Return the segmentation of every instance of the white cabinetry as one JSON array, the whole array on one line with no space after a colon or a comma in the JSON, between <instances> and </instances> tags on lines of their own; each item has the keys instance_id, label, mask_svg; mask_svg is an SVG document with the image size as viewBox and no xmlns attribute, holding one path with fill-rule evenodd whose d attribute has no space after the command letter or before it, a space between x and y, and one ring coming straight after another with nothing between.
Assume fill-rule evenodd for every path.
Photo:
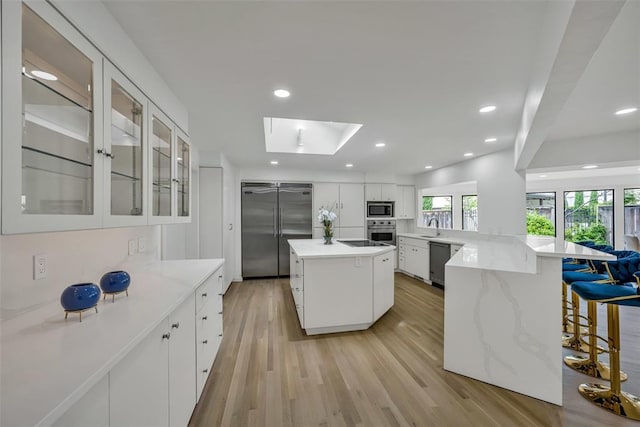
<instances>
[{"instance_id":1,"label":"white cabinetry","mask_svg":"<svg viewBox=\"0 0 640 427\"><path fill-rule=\"evenodd\" d=\"M53 427L109 427L109 384L108 377L106 376L95 385L77 402L58 419L54 422Z\"/></svg>"},{"instance_id":2,"label":"white cabinetry","mask_svg":"<svg viewBox=\"0 0 640 427\"><path fill-rule=\"evenodd\" d=\"M392 307L394 303L394 287L388 284L394 282L394 273L393 252L389 252L384 254L374 257L373 262L373 312L374 320L378 319Z\"/></svg>"},{"instance_id":3,"label":"white cabinetry","mask_svg":"<svg viewBox=\"0 0 640 427\"><path fill-rule=\"evenodd\" d=\"M366 201L395 201L397 196L395 184L365 184L365 197Z\"/></svg>"},{"instance_id":4,"label":"white cabinetry","mask_svg":"<svg viewBox=\"0 0 640 427\"><path fill-rule=\"evenodd\" d=\"M169 329L170 333L169 348L169 427L187 426L196 402L196 374L194 370L194 364L196 350L193 344L196 338L196 321L194 316L195 298L192 294L176 311L169 316Z\"/></svg>"},{"instance_id":5,"label":"white cabinetry","mask_svg":"<svg viewBox=\"0 0 640 427\"><path fill-rule=\"evenodd\" d=\"M169 425L169 377L168 373L169 355L169 321L165 319L115 367L110 371L109 379L110 425L115 427L136 426L162 427Z\"/></svg>"},{"instance_id":6,"label":"white cabinetry","mask_svg":"<svg viewBox=\"0 0 640 427\"><path fill-rule=\"evenodd\" d=\"M401 270L425 280L429 280L429 241L404 237L399 237L399 242L398 263Z\"/></svg>"},{"instance_id":7,"label":"white cabinetry","mask_svg":"<svg viewBox=\"0 0 640 427\"><path fill-rule=\"evenodd\" d=\"M47 2L29 0L24 2L2 2L2 127L2 234L101 228L190 221L190 151L188 139L168 118L164 119L174 141L169 148L172 154L162 165L162 169L152 170L151 159L157 139L150 129L149 101L145 95L104 57L78 30ZM151 207L156 199L168 204L161 215L154 216Z\"/></svg>"},{"instance_id":8,"label":"white cabinetry","mask_svg":"<svg viewBox=\"0 0 640 427\"><path fill-rule=\"evenodd\" d=\"M395 206L395 214L396 218L401 219L411 219L415 218L416 207L415 198L415 186L398 186L397 195L398 195Z\"/></svg>"},{"instance_id":9,"label":"white cabinetry","mask_svg":"<svg viewBox=\"0 0 640 427\"><path fill-rule=\"evenodd\" d=\"M364 188L364 184L358 184L318 183L314 183L313 189L314 207L314 237L318 238L322 236L322 225L317 218L317 212L322 207L331 209L336 213L338 217L334 224L334 238L340 238L355 237L360 238L364 238L365 215ZM344 229L344 236L342 232Z\"/></svg>"}]
</instances>

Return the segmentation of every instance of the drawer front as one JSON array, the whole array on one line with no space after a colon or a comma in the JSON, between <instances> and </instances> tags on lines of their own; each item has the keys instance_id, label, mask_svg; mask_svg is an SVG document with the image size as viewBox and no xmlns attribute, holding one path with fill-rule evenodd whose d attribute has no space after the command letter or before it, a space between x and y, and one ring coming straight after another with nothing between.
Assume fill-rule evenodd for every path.
<instances>
[{"instance_id":1,"label":"drawer front","mask_svg":"<svg viewBox=\"0 0 640 427\"><path fill-rule=\"evenodd\" d=\"M399 237L398 240L400 244L402 244L406 242L406 238L404 237Z\"/></svg>"},{"instance_id":2,"label":"drawer front","mask_svg":"<svg viewBox=\"0 0 640 427\"><path fill-rule=\"evenodd\" d=\"M218 279L212 276L206 280L203 284L199 286L196 292L196 313L200 312L205 305L211 300L213 299L213 294L214 290L211 282Z\"/></svg>"},{"instance_id":3,"label":"drawer front","mask_svg":"<svg viewBox=\"0 0 640 427\"><path fill-rule=\"evenodd\" d=\"M406 238L406 244L409 245L421 248L429 249L429 241L425 240L415 239Z\"/></svg>"}]
</instances>

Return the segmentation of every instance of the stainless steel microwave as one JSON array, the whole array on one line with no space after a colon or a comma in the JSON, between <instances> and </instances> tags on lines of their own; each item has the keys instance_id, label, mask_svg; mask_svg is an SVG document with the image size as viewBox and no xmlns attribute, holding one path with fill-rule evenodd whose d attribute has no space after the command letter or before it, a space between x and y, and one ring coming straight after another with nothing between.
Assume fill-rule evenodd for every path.
<instances>
[{"instance_id":1,"label":"stainless steel microwave","mask_svg":"<svg viewBox=\"0 0 640 427\"><path fill-rule=\"evenodd\" d=\"M394 217L394 202L367 202L367 218L390 218Z\"/></svg>"}]
</instances>

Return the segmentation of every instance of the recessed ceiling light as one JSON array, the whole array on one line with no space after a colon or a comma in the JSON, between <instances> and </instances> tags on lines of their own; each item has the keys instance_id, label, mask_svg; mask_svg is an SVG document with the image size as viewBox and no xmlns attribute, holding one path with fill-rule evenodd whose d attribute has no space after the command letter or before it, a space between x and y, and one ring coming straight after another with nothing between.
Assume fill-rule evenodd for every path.
<instances>
[{"instance_id":1,"label":"recessed ceiling light","mask_svg":"<svg viewBox=\"0 0 640 427\"><path fill-rule=\"evenodd\" d=\"M184 159L181 157L177 157L178 162L179 161L182 161Z\"/></svg>"},{"instance_id":2,"label":"recessed ceiling light","mask_svg":"<svg viewBox=\"0 0 640 427\"><path fill-rule=\"evenodd\" d=\"M426 168L424 169L431 169L434 167L430 165L428 165L424 167Z\"/></svg>"},{"instance_id":3,"label":"recessed ceiling light","mask_svg":"<svg viewBox=\"0 0 640 427\"><path fill-rule=\"evenodd\" d=\"M627 108L621 109L615 112L616 115L623 115L632 113L637 111L637 108L635 107L629 107L631 108Z\"/></svg>"},{"instance_id":4,"label":"recessed ceiling light","mask_svg":"<svg viewBox=\"0 0 640 427\"><path fill-rule=\"evenodd\" d=\"M386 144L382 142L378 142L380 143L376 143L375 146L376 147L384 147Z\"/></svg>"},{"instance_id":5,"label":"recessed ceiling light","mask_svg":"<svg viewBox=\"0 0 640 427\"><path fill-rule=\"evenodd\" d=\"M290 96L290 92L288 90L284 89L278 89L273 92L276 97L283 98L287 98Z\"/></svg>"},{"instance_id":6,"label":"recessed ceiling light","mask_svg":"<svg viewBox=\"0 0 640 427\"><path fill-rule=\"evenodd\" d=\"M465 158L466 157L470 157L474 155L474 153L470 152L466 152L468 153L464 153Z\"/></svg>"},{"instance_id":7,"label":"recessed ceiling light","mask_svg":"<svg viewBox=\"0 0 640 427\"><path fill-rule=\"evenodd\" d=\"M58 77L54 75L44 71L38 70L34 70L30 73L34 76L44 80L53 81L57 81Z\"/></svg>"},{"instance_id":8,"label":"recessed ceiling light","mask_svg":"<svg viewBox=\"0 0 640 427\"><path fill-rule=\"evenodd\" d=\"M547 175L545 174L543 174L538 177L543 178L547 177Z\"/></svg>"},{"instance_id":9,"label":"recessed ceiling light","mask_svg":"<svg viewBox=\"0 0 640 427\"><path fill-rule=\"evenodd\" d=\"M279 162L277 160L273 160L269 162L271 163L269 164L274 165L278 165Z\"/></svg>"},{"instance_id":10,"label":"recessed ceiling light","mask_svg":"<svg viewBox=\"0 0 640 427\"><path fill-rule=\"evenodd\" d=\"M495 111L497 107L494 105L486 105L488 106L481 107L479 110L480 113L486 113Z\"/></svg>"},{"instance_id":11,"label":"recessed ceiling light","mask_svg":"<svg viewBox=\"0 0 640 427\"><path fill-rule=\"evenodd\" d=\"M586 165L581 168L585 169L593 169L599 167L596 165Z\"/></svg>"},{"instance_id":12,"label":"recessed ceiling light","mask_svg":"<svg viewBox=\"0 0 640 427\"><path fill-rule=\"evenodd\" d=\"M349 168L353 167L353 164L349 163L345 165L348 169Z\"/></svg>"},{"instance_id":13,"label":"recessed ceiling light","mask_svg":"<svg viewBox=\"0 0 640 427\"><path fill-rule=\"evenodd\" d=\"M492 143L497 141L497 138L493 137L489 137L491 138L487 138L483 141L485 141L485 143Z\"/></svg>"}]
</instances>

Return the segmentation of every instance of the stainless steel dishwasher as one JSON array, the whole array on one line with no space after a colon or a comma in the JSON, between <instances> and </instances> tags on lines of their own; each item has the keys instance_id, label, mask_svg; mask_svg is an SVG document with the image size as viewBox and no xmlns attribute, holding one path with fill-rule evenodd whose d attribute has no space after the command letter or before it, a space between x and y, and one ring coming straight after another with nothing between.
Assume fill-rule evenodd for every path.
<instances>
[{"instance_id":1,"label":"stainless steel dishwasher","mask_svg":"<svg viewBox=\"0 0 640 427\"><path fill-rule=\"evenodd\" d=\"M439 287L444 288L445 280L445 264L450 258L450 244L430 241L430 279L433 285Z\"/></svg>"}]
</instances>

